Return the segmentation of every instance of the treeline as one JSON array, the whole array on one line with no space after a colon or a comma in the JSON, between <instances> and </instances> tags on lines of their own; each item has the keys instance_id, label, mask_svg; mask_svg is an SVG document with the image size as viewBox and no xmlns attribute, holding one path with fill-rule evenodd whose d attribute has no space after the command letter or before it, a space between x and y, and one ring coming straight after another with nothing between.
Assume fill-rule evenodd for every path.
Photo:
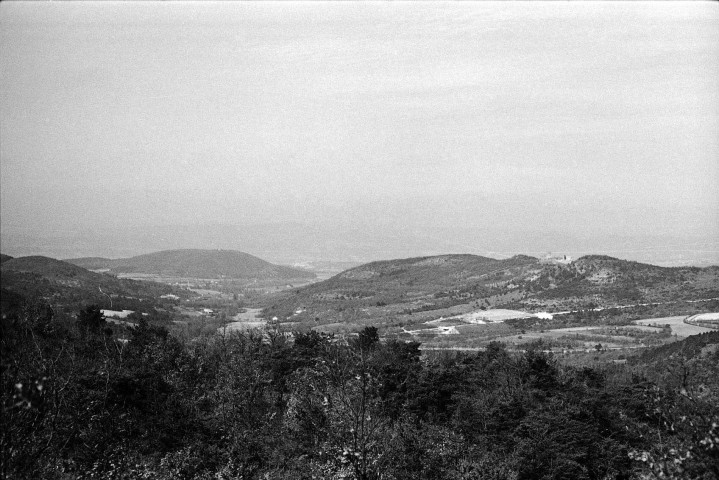
<instances>
[{"instance_id":1,"label":"treeline","mask_svg":"<svg viewBox=\"0 0 719 480\"><path fill-rule=\"evenodd\" d=\"M686 351L674 348L675 357L652 358L652 363L595 368L567 368L537 349L514 355L495 342L483 353L423 357L416 342L380 341L377 330L369 326L347 342L314 332L295 334L293 338L276 331L215 335L182 342L162 328L142 321L136 328L126 329L106 324L96 307L87 307L73 317L64 317L41 305L28 305L2 317L2 478L217 479L542 479L719 478L718 354L707 337Z\"/></svg>"}]
</instances>

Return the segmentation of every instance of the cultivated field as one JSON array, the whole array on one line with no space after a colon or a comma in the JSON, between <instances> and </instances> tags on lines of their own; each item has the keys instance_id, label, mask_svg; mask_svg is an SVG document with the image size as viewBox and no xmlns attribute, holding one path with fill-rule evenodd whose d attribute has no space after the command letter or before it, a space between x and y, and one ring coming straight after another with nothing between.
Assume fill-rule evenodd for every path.
<instances>
[{"instance_id":1,"label":"cultivated field","mask_svg":"<svg viewBox=\"0 0 719 480\"><path fill-rule=\"evenodd\" d=\"M247 308L245 312L239 313L233 317L233 321L218 329L220 332L225 331L225 332L238 331L244 331L257 328L262 328L266 326L267 322L265 319L259 317L262 309L256 308Z\"/></svg>"},{"instance_id":2,"label":"cultivated field","mask_svg":"<svg viewBox=\"0 0 719 480\"><path fill-rule=\"evenodd\" d=\"M656 318L635 321L634 323L638 325L643 325L660 328L667 324L671 327L672 333L677 335L677 337L684 338L689 336L712 331L713 329L685 323L686 316L674 316L670 317Z\"/></svg>"}]
</instances>

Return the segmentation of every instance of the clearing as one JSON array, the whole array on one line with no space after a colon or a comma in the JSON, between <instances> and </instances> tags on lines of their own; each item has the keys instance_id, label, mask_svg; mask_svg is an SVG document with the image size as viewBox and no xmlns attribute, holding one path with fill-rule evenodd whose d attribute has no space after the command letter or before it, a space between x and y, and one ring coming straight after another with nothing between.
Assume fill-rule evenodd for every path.
<instances>
[{"instance_id":1,"label":"clearing","mask_svg":"<svg viewBox=\"0 0 719 480\"><path fill-rule=\"evenodd\" d=\"M218 329L219 332L244 331L258 328L262 328L268 324L266 320L258 316L261 312L262 308L247 308L245 312L241 312L234 316L234 320L226 325Z\"/></svg>"},{"instance_id":2,"label":"clearing","mask_svg":"<svg viewBox=\"0 0 719 480\"><path fill-rule=\"evenodd\" d=\"M688 317L684 316L677 316L639 320L633 322L638 325L644 325L652 327L661 328L665 325L669 325L671 327L672 333L681 338L712 331L712 329L704 327L688 324L683 321Z\"/></svg>"}]
</instances>

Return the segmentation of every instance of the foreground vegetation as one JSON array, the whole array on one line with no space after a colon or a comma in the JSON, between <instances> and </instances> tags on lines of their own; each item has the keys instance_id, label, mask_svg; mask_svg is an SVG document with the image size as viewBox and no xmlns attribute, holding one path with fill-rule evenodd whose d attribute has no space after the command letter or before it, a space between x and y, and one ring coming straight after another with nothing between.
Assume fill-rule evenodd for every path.
<instances>
[{"instance_id":1,"label":"foreground vegetation","mask_svg":"<svg viewBox=\"0 0 719 480\"><path fill-rule=\"evenodd\" d=\"M9 478L301 479L306 478L389 479L482 479L719 478L719 331L649 350L629 364L579 367L558 363L552 356L530 346L525 353L510 353L500 343L491 343L485 351L470 354L446 353L422 356L417 342L380 341L376 328L368 327L346 341L312 331L291 336L273 331L179 339L162 327L142 321L134 328L106 324L97 307L89 306L69 316L39 302L3 311L2 330L2 477Z\"/></svg>"}]
</instances>

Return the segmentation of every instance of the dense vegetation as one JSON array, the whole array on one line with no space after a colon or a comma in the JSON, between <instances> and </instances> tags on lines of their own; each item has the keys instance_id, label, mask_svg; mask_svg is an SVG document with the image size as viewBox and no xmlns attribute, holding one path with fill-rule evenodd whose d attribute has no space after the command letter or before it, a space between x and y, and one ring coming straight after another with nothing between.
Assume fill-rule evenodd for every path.
<instances>
[{"instance_id":1,"label":"dense vegetation","mask_svg":"<svg viewBox=\"0 0 719 480\"><path fill-rule=\"evenodd\" d=\"M42 256L29 256L7 260L2 263L0 281L4 294L8 291L26 298L40 300L57 305L75 306L81 303L99 303L105 308L128 309L134 310L144 309L161 304L160 296L172 294L185 300L197 295L187 290L160 283L117 278L110 275L96 273L66 262Z\"/></svg>"},{"instance_id":2,"label":"dense vegetation","mask_svg":"<svg viewBox=\"0 0 719 480\"><path fill-rule=\"evenodd\" d=\"M307 478L388 479L540 479L719 478L719 332L701 335L647 354L633 364L581 368L559 365L552 356L534 349L515 355L496 342L480 353L421 357L418 343L380 342L377 330L369 326L347 342L314 332L296 334L293 339L278 332L212 335L182 342L163 329L143 322L131 329L106 324L98 308L90 305L68 316L39 303L4 304L2 323L2 477L9 478L303 479Z\"/></svg>"}]
</instances>

